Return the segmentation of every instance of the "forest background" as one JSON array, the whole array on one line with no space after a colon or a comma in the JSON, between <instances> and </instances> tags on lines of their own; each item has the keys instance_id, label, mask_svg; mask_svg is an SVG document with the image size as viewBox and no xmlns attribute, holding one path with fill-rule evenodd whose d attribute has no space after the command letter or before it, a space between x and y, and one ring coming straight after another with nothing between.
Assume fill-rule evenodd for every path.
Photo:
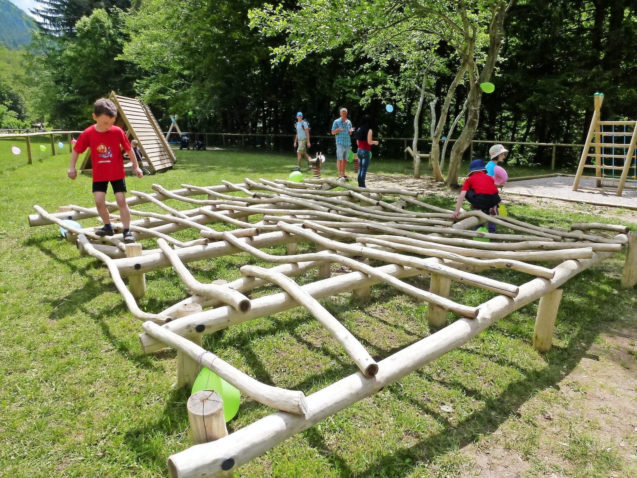
<instances>
[{"instance_id":1,"label":"forest background","mask_svg":"<svg viewBox=\"0 0 637 478\"><path fill-rule=\"evenodd\" d=\"M604 119L635 119L637 108L637 0L522 0L514 1L492 0L363 0L356 2L290 0L268 4L260 0L35 0L30 44L21 46L12 45L0 35L5 46L0 46L0 128L24 128L43 122L47 127L77 130L89 125L92 101L114 90L122 95L139 96L150 105L164 128L170 124L170 115L178 114L181 129L203 132L292 134L296 111L303 111L315 135L327 134L340 106L347 106L355 123L365 112L377 119L380 136L421 138L444 137L456 117L455 137L467 128L471 138L550 143L583 143L592 111L593 93L604 92ZM538 149L516 157L518 162L545 165L551 162L549 149ZM558 156L558 167L570 167L577 161L578 150ZM495 93L484 94L474 87L484 80L496 85ZM438 131L442 109L447 105L449 118ZM7 19L7 0L0 0L1 18ZM499 39L493 32L494 21L502 22ZM494 44L498 48L490 69L488 64ZM473 113L476 128L467 127ZM395 106L392 114L385 111L388 104ZM0 25L4 33L15 27Z\"/></svg>"}]
</instances>

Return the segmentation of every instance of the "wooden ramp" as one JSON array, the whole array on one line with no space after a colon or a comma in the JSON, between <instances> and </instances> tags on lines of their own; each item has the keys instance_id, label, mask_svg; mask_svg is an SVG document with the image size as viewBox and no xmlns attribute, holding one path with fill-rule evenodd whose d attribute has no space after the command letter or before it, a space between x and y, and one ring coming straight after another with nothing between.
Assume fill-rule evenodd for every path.
<instances>
[{"instance_id":1,"label":"wooden ramp","mask_svg":"<svg viewBox=\"0 0 637 478\"><path fill-rule=\"evenodd\" d=\"M603 94L596 93L594 99L594 111L587 137L573 185L573 191L591 189L597 191L603 190L614 193L618 196L622 195L624 188L637 188L637 156L635 147L637 143L637 121L624 120L620 121L601 121L601 108L604 98ZM582 178L595 179L595 188L582 187L580 183ZM585 174L584 169L595 170L590 174Z\"/></svg>"},{"instance_id":2,"label":"wooden ramp","mask_svg":"<svg viewBox=\"0 0 637 478\"><path fill-rule=\"evenodd\" d=\"M123 128L130 138L137 140L144 159L152 173L173 167L176 159L172 150L164 138L157 122L150 109L138 99L116 95L114 91L109 98L118 106L118 122L123 123Z\"/></svg>"},{"instance_id":3,"label":"wooden ramp","mask_svg":"<svg viewBox=\"0 0 637 478\"><path fill-rule=\"evenodd\" d=\"M150 109L138 99L119 96L115 92L111 92L109 99L114 102L118 109L118 114L116 125L124 129L130 141L137 140L139 148L142 154L143 168L147 168L151 173L172 168L176 160L174 153L166 141L156 120ZM81 170L91 170L90 150L85 157L81 166Z\"/></svg>"}]
</instances>

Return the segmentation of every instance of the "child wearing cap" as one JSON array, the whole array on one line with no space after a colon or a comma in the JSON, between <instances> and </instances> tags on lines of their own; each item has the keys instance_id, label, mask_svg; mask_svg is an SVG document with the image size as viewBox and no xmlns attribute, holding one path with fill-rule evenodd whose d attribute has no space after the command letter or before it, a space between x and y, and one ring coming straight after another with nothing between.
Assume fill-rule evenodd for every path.
<instances>
[{"instance_id":1,"label":"child wearing cap","mask_svg":"<svg viewBox=\"0 0 637 478\"><path fill-rule=\"evenodd\" d=\"M490 161L486 165L486 172L489 176L493 177L498 188L502 188L508 177L507 173L502 167L497 164L504 159L509 151L501 144L495 144L489 148Z\"/></svg>"},{"instance_id":2,"label":"child wearing cap","mask_svg":"<svg viewBox=\"0 0 637 478\"><path fill-rule=\"evenodd\" d=\"M305 156L308 162L308 170L310 167L310 160L308 150L311 146L310 141L309 123L303 119L303 112L297 112L296 119L297 117L296 129L296 133L294 141L294 147L297 147L297 170L301 170L301 160L302 156Z\"/></svg>"},{"instance_id":3,"label":"child wearing cap","mask_svg":"<svg viewBox=\"0 0 637 478\"><path fill-rule=\"evenodd\" d=\"M458 219L462 204L465 198L470 202L474 209L479 209L487 214L496 215L497 207L501 200L493 178L486 174L486 166L483 160L479 159L475 159L470 164L469 176L464 183L459 194L455 211L452 215L452 219ZM493 234L497 229L494 223L488 222L488 231Z\"/></svg>"}]
</instances>

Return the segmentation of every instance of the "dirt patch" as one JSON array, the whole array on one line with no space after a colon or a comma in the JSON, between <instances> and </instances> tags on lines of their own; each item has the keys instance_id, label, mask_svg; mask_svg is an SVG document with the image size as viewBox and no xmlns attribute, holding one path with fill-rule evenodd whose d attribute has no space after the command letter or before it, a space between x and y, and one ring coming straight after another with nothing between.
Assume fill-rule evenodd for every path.
<instances>
[{"instance_id":1,"label":"dirt patch","mask_svg":"<svg viewBox=\"0 0 637 478\"><path fill-rule=\"evenodd\" d=\"M577 476L609 476L613 477L634 476L637 471L637 333L637 327L623 327L603 333L589 349L576 368L559 382L556 388L538 394L520 408L520 417L507 420L500 428L482 442L465 447L461 453L472 464L466 476L501 477L544 476L550 477ZM610 461L608 470L587 470L587 461L601 458ZM531 450L519 443L533 435Z\"/></svg>"}]
</instances>

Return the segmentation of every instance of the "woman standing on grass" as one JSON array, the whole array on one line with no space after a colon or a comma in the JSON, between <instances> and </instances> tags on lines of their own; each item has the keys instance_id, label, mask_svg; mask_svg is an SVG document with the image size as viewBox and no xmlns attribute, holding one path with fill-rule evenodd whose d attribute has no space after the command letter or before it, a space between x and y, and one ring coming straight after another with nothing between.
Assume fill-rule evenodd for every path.
<instances>
[{"instance_id":1,"label":"woman standing on grass","mask_svg":"<svg viewBox=\"0 0 637 478\"><path fill-rule=\"evenodd\" d=\"M366 187L365 180L367 172L371 159L371 151L372 145L379 145L378 141L373 140L372 118L368 115L365 115L360 126L359 127L356 132L357 146L357 153L359 161L358 176L358 187Z\"/></svg>"}]
</instances>

